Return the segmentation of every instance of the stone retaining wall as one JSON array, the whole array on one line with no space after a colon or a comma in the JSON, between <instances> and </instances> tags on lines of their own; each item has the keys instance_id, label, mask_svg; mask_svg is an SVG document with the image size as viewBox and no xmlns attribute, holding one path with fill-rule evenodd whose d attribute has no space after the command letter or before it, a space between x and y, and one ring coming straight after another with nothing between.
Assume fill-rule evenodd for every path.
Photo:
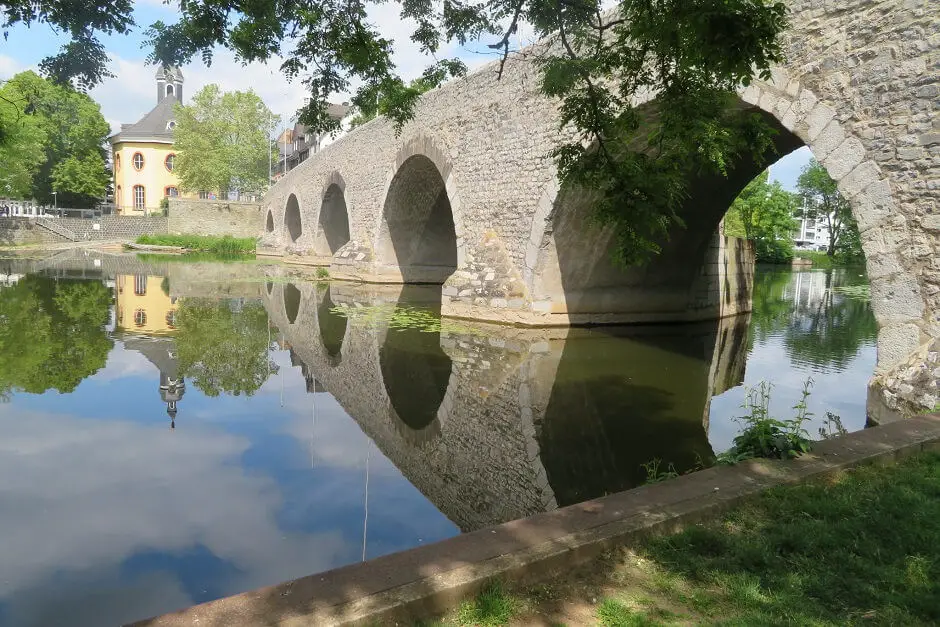
<instances>
[{"instance_id":1,"label":"stone retaining wall","mask_svg":"<svg viewBox=\"0 0 940 627\"><path fill-rule=\"evenodd\" d=\"M263 229L261 203L251 202L219 201L175 198L170 200L168 232L172 234L193 234L218 236L229 235L237 237L257 237Z\"/></svg>"}]
</instances>

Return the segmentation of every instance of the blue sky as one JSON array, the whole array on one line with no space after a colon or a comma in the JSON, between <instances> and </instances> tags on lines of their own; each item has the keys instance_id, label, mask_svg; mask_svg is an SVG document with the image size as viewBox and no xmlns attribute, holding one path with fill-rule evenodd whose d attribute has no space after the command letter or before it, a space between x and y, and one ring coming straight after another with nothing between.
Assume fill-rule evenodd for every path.
<instances>
[{"instance_id":1,"label":"blue sky","mask_svg":"<svg viewBox=\"0 0 940 627\"><path fill-rule=\"evenodd\" d=\"M93 90L91 94L101 105L102 113L116 132L122 123L134 123L155 105L156 93L154 78L155 68L145 64L147 50L143 31L156 20L175 22L176 10L157 0L144 0L136 3L134 17L138 26L131 35L106 37L104 43L112 58L111 69L115 76ZM279 61L242 67L230 53L221 49L210 68L198 60L184 67L184 98L210 83L217 83L225 90L253 88L272 110L286 119L303 104L304 90L299 83L288 83L279 70ZM0 79L7 78L19 71L36 67L41 59L55 52L65 39L48 27L40 26L28 30L22 27L11 29L8 40L0 48ZM429 60L409 39L413 26L413 22L399 18L397 3L372 5L369 11L370 17L383 33L397 42L395 61L404 78L409 79L419 75ZM782 159L771 168L771 179L780 181L787 189L793 189L800 171L810 158L808 149L803 148ZM440 56L460 56L472 69L496 57L480 42L475 42L464 48L454 46L442 52ZM516 44L521 46L534 41L531 33L520 31Z\"/></svg>"}]
</instances>

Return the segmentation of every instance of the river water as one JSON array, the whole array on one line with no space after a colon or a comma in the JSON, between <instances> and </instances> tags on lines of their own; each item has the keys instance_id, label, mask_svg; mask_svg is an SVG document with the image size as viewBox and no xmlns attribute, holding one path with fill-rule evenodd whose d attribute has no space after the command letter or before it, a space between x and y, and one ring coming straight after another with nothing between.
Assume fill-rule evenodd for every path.
<instances>
[{"instance_id":1,"label":"river water","mask_svg":"<svg viewBox=\"0 0 940 627\"><path fill-rule=\"evenodd\" d=\"M441 319L434 305L440 289L379 287L309 281L283 265L171 263L118 256L68 256L64 259L0 261L0 530L0 626L113 625L416 546L641 484L653 459L682 471L708 464L732 443L747 386L772 381L772 410L788 417L807 378L812 378L812 435L864 428L867 381L874 369L876 326L860 271L758 271L752 315L705 324L564 330L520 330Z\"/></svg>"}]
</instances>

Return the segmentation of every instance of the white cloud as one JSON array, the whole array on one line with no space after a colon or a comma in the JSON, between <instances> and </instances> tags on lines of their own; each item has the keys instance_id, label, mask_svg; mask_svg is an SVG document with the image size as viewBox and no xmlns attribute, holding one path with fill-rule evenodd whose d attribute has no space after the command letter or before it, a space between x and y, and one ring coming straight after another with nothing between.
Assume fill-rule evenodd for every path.
<instances>
[{"instance_id":1,"label":"white cloud","mask_svg":"<svg viewBox=\"0 0 940 627\"><path fill-rule=\"evenodd\" d=\"M0 55L0 80L5 80L10 78L19 72L23 71L28 68L17 60L7 55Z\"/></svg>"}]
</instances>

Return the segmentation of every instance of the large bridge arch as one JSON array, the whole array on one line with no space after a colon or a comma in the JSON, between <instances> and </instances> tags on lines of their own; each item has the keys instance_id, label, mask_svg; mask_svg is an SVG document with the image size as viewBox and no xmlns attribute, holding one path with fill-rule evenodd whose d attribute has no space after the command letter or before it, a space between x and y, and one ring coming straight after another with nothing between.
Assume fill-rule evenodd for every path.
<instances>
[{"instance_id":1,"label":"large bridge arch","mask_svg":"<svg viewBox=\"0 0 940 627\"><path fill-rule=\"evenodd\" d=\"M861 139L836 116L838 111L779 67L771 83L757 82L740 92L741 105L760 112L776 129L775 154L761 164L742 158L726 178L696 181L689 203L696 209L683 214L688 226L677 231L660 257L683 255L689 263L708 254L708 238L743 187L777 158L805 145L837 182L841 193L849 202L860 229L872 290L872 305L881 329L879 336L879 370L890 369L918 347L922 339L918 323L924 316L924 300L915 272L905 267L901 244L912 240L907 221L897 210L892 183L874 159L870 158ZM532 221L526 251L524 275L531 292L535 312L561 314L576 323L597 314L611 313L611 304L598 297L579 304L584 292L618 274L608 261L611 229L593 229L587 225L587 207L578 205L584 194L565 194L555 177L545 188ZM656 271L657 258L645 268L633 269L620 274L653 289L676 278ZM665 305L673 311L681 311L682 294L670 290L675 303ZM690 275L683 277L690 291L695 289L697 277ZM647 294L639 302L656 302L655 294Z\"/></svg>"},{"instance_id":2,"label":"large bridge arch","mask_svg":"<svg viewBox=\"0 0 940 627\"><path fill-rule=\"evenodd\" d=\"M444 151L435 140L425 135L418 135L403 144L387 177L382 208L375 229L375 253L377 263L385 274L397 273L403 283L443 283L460 265L465 257L463 217L452 166Z\"/></svg>"},{"instance_id":3,"label":"large bridge arch","mask_svg":"<svg viewBox=\"0 0 940 627\"><path fill-rule=\"evenodd\" d=\"M285 235L291 243L297 243L304 234L304 228L302 214L299 199L298 201L297 193L293 192L288 195L284 208L283 226Z\"/></svg>"},{"instance_id":4,"label":"large bridge arch","mask_svg":"<svg viewBox=\"0 0 940 627\"><path fill-rule=\"evenodd\" d=\"M321 200L317 220L317 228L314 240L314 253L319 256L332 256L350 241L350 222L349 209L346 199L346 182L339 172L333 171L326 180L320 195Z\"/></svg>"}]
</instances>

